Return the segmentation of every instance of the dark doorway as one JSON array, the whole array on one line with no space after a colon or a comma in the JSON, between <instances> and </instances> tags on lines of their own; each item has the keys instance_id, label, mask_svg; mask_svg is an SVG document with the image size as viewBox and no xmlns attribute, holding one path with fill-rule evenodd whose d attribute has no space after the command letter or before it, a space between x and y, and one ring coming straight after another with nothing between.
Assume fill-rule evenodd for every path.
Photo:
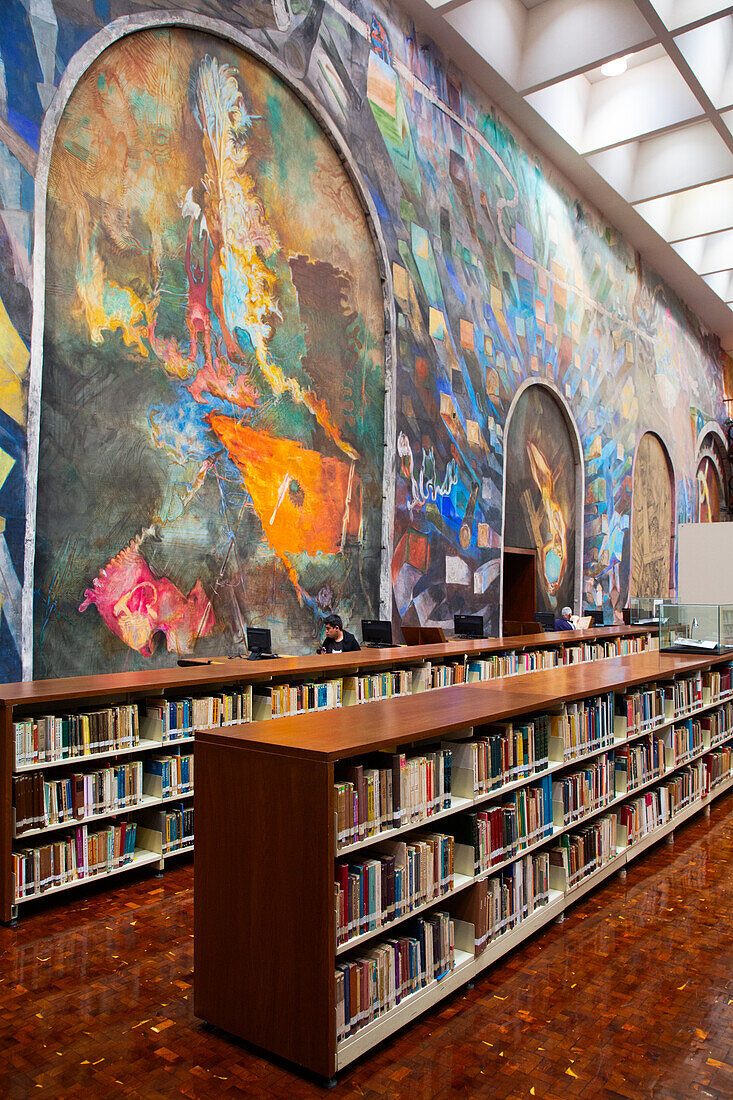
<instances>
[{"instance_id":1,"label":"dark doorway","mask_svg":"<svg viewBox=\"0 0 733 1100\"><path fill-rule=\"evenodd\" d=\"M505 635L521 634L524 630L516 628L518 624L533 624L536 611L536 550L505 547L503 558L502 582L503 588L503 631Z\"/></svg>"}]
</instances>

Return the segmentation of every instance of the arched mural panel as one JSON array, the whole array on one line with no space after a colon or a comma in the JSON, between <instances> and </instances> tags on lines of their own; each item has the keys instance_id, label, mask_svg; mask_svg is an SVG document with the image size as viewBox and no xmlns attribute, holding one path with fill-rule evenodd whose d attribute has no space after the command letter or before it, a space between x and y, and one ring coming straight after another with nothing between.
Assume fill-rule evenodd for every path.
<instances>
[{"instance_id":1,"label":"arched mural panel","mask_svg":"<svg viewBox=\"0 0 733 1100\"><path fill-rule=\"evenodd\" d=\"M630 597L665 597L670 595L672 552L672 540L674 533L673 480L668 454L660 439L654 433L648 432L641 437L634 465L632 495L632 541L629 591Z\"/></svg>"},{"instance_id":2,"label":"arched mural panel","mask_svg":"<svg viewBox=\"0 0 733 1100\"><path fill-rule=\"evenodd\" d=\"M696 480L696 521L702 523L718 522L720 518L721 500L721 483L718 471L712 458L708 455L704 455L698 465Z\"/></svg>"},{"instance_id":3,"label":"arched mural panel","mask_svg":"<svg viewBox=\"0 0 733 1100\"><path fill-rule=\"evenodd\" d=\"M566 416L551 390L544 385L531 385L520 394L511 414L505 440L506 454L504 545L537 550L537 611L554 613L565 605L574 606L576 586L576 491L577 445L571 435Z\"/></svg>"},{"instance_id":4,"label":"arched mural panel","mask_svg":"<svg viewBox=\"0 0 733 1100\"><path fill-rule=\"evenodd\" d=\"M378 613L384 418L384 309L374 245L361 203L336 151L301 100L265 65L235 45L194 29L166 28L130 34L101 54L74 88L58 128L49 175L44 363L38 481L35 640L36 676L118 668L173 663L180 652L231 652L241 640L245 624L271 624L276 645L302 645L318 634L320 614L335 609L351 621Z\"/></svg>"}]
</instances>

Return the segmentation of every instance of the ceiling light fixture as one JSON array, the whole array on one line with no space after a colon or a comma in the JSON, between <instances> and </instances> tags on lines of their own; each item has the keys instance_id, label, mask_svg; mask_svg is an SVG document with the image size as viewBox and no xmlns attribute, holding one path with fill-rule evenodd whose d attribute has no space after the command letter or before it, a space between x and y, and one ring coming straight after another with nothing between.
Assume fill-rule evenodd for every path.
<instances>
[{"instance_id":1,"label":"ceiling light fixture","mask_svg":"<svg viewBox=\"0 0 733 1100\"><path fill-rule=\"evenodd\" d=\"M622 57L614 59L606 63L601 66L601 72L604 76L609 77L619 76L627 71L629 54Z\"/></svg>"}]
</instances>

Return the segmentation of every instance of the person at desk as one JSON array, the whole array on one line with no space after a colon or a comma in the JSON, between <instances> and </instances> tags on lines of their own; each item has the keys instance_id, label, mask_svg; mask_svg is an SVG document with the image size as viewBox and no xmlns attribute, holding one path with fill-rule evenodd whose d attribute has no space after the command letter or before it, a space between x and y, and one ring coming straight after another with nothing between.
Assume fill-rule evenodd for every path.
<instances>
[{"instance_id":1,"label":"person at desk","mask_svg":"<svg viewBox=\"0 0 733 1100\"><path fill-rule=\"evenodd\" d=\"M568 630L575 630L576 628L572 620L572 609L569 605L562 608L561 617L555 619L554 624L555 631Z\"/></svg>"},{"instance_id":2,"label":"person at desk","mask_svg":"<svg viewBox=\"0 0 733 1100\"><path fill-rule=\"evenodd\" d=\"M326 636L317 650L318 653L335 653L360 651L361 647L353 634L343 630L343 623L341 617L335 613L325 617L324 623Z\"/></svg>"}]
</instances>

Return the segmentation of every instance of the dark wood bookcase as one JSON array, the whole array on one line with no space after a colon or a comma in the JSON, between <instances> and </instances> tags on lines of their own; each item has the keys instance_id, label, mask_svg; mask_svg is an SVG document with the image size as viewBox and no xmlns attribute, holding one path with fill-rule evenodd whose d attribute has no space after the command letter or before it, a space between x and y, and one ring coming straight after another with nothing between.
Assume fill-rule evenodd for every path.
<instances>
[{"instance_id":1,"label":"dark wood bookcase","mask_svg":"<svg viewBox=\"0 0 733 1100\"><path fill-rule=\"evenodd\" d=\"M327 1079L426 1009L467 982L649 846L733 785L729 772L712 790L613 855L609 862L570 887L559 884L548 903L495 940L478 956L463 952L456 968L337 1043L335 1013L336 933L334 907L334 862L338 858L333 779L339 763L358 761L377 751L434 744L461 730L524 715L541 714L563 701L572 702L641 685L664 683L730 661L730 656L700 658L649 652L436 691L325 712L196 733L195 981L193 1010L202 1020ZM638 796L638 791L663 782L710 750L707 745L681 762L667 761L666 771L566 827L553 826L553 835L533 847L549 846L562 834ZM609 748L550 766L555 775ZM615 728L615 745L623 745L643 734ZM706 698L690 714L721 706L724 698ZM474 801L483 805L503 797L501 788ZM442 813L438 828L450 827L451 808ZM363 851L380 842L381 833L359 846ZM450 900L444 896L430 903L439 910ZM396 830L401 838L424 823ZM664 727L682 717L666 714ZM408 917L400 917L387 928L397 927ZM537 774L512 785L532 783Z\"/></svg>"}]
</instances>

